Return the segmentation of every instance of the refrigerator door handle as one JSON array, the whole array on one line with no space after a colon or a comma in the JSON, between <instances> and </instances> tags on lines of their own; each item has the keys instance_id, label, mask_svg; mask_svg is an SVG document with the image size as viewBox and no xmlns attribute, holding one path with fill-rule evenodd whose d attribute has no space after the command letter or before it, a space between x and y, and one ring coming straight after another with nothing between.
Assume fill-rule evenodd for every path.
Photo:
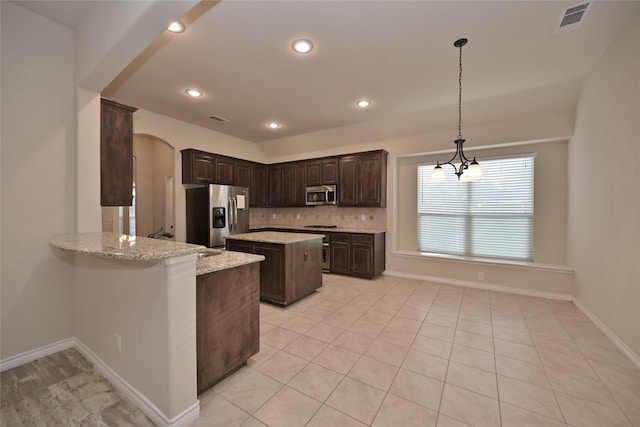
<instances>
[{"instance_id":1,"label":"refrigerator door handle","mask_svg":"<svg viewBox=\"0 0 640 427\"><path fill-rule=\"evenodd\" d=\"M233 232L233 210L232 199L230 196L228 199L228 207L227 211L228 221L228 226L230 231Z\"/></svg>"},{"instance_id":2,"label":"refrigerator door handle","mask_svg":"<svg viewBox=\"0 0 640 427\"><path fill-rule=\"evenodd\" d=\"M234 197L234 219L236 230L238 227L238 212L237 197Z\"/></svg>"}]
</instances>

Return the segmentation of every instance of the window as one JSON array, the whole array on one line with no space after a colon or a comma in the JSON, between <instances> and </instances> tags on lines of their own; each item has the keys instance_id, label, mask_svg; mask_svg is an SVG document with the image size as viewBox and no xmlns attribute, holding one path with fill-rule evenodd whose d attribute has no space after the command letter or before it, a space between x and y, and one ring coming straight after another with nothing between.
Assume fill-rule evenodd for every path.
<instances>
[{"instance_id":1,"label":"window","mask_svg":"<svg viewBox=\"0 0 640 427\"><path fill-rule=\"evenodd\" d=\"M534 161L533 153L514 157L478 159L485 178L467 183L458 181L450 166L443 165L448 181L434 183L429 180L435 164L426 164L418 165L418 250L424 252L469 256L512 259L532 261L533 251Z\"/></svg>"}]
</instances>

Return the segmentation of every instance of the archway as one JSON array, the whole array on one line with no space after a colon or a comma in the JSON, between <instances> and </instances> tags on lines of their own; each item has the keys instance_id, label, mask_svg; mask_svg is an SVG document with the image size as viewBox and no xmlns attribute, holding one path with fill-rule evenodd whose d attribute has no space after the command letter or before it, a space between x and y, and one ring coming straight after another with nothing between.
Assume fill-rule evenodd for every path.
<instances>
[{"instance_id":1,"label":"archway","mask_svg":"<svg viewBox=\"0 0 640 427\"><path fill-rule=\"evenodd\" d=\"M174 185L175 176L174 165L174 147L165 141L152 135L144 134L134 134L133 142L134 162L134 204L129 210L130 234L175 240L175 208Z\"/></svg>"}]
</instances>

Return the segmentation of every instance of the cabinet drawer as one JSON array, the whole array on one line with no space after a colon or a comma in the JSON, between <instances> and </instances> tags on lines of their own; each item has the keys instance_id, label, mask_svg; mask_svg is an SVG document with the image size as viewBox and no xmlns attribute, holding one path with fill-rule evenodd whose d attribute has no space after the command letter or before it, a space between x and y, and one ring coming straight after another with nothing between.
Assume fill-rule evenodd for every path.
<instances>
[{"instance_id":1,"label":"cabinet drawer","mask_svg":"<svg viewBox=\"0 0 640 427\"><path fill-rule=\"evenodd\" d=\"M351 242L354 243L373 244L374 238L375 237L371 234L363 234L357 233L359 234L351 234Z\"/></svg>"},{"instance_id":2,"label":"cabinet drawer","mask_svg":"<svg viewBox=\"0 0 640 427\"><path fill-rule=\"evenodd\" d=\"M335 242L350 242L350 235L347 233L331 233L330 240L332 243Z\"/></svg>"}]
</instances>

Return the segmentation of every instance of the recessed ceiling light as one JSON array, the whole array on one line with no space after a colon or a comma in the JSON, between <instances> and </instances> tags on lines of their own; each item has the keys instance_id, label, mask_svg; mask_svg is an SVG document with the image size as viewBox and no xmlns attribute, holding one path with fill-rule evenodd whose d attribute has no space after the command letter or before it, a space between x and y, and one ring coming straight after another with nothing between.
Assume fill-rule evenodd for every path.
<instances>
[{"instance_id":1,"label":"recessed ceiling light","mask_svg":"<svg viewBox=\"0 0 640 427\"><path fill-rule=\"evenodd\" d=\"M298 39L293 42L292 45L293 50L299 53L306 53L310 52L313 48L313 45L311 41L303 39Z\"/></svg>"},{"instance_id":2,"label":"recessed ceiling light","mask_svg":"<svg viewBox=\"0 0 640 427\"><path fill-rule=\"evenodd\" d=\"M201 97L203 94L204 93L199 90L195 89L188 89L184 91L189 95L193 97Z\"/></svg>"},{"instance_id":3,"label":"recessed ceiling light","mask_svg":"<svg viewBox=\"0 0 640 427\"><path fill-rule=\"evenodd\" d=\"M365 108L370 106L371 104L372 103L368 100L364 99L360 100L359 99L356 103L357 106L361 108Z\"/></svg>"},{"instance_id":4,"label":"recessed ceiling light","mask_svg":"<svg viewBox=\"0 0 640 427\"><path fill-rule=\"evenodd\" d=\"M167 29L172 32L177 33L181 33L185 31L185 26L179 21L174 21L169 24L169 25Z\"/></svg>"},{"instance_id":5,"label":"recessed ceiling light","mask_svg":"<svg viewBox=\"0 0 640 427\"><path fill-rule=\"evenodd\" d=\"M281 127L281 124L277 122L272 122L274 121L270 122L269 122L265 125L268 125L266 126L272 129L276 129Z\"/></svg>"}]
</instances>

